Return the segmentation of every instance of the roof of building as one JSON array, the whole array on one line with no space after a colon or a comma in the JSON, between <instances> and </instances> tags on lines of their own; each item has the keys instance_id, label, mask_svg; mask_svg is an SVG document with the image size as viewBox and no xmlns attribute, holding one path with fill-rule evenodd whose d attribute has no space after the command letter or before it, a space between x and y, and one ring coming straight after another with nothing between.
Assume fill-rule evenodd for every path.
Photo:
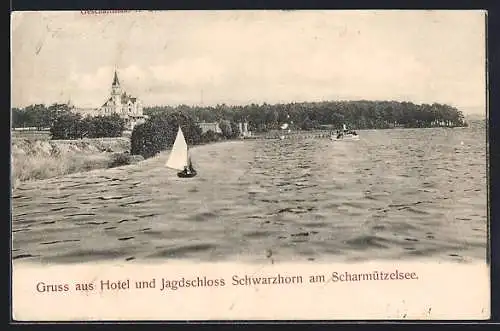
<instances>
[{"instance_id":1,"label":"roof of building","mask_svg":"<svg viewBox=\"0 0 500 331\"><path fill-rule=\"evenodd\" d=\"M124 92L121 96L121 100L122 104L127 104L129 100L130 101L133 103L135 103L137 99L138 98L133 97L129 95L128 95Z\"/></svg>"},{"instance_id":2,"label":"roof of building","mask_svg":"<svg viewBox=\"0 0 500 331\"><path fill-rule=\"evenodd\" d=\"M112 98L111 96L110 98L108 98L104 104L101 106L103 107L108 105L108 103L111 103L113 99Z\"/></svg>"},{"instance_id":3,"label":"roof of building","mask_svg":"<svg viewBox=\"0 0 500 331\"><path fill-rule=\"evenodd\" d=\"M137 101L137 98L130 95L127 95L124 91L120 97L120 101L122 105L126 105L130 100L134 105ZM112 97L109 97L106 102L101 106L103 107L114 103L112 102L114 101Z\"/></svg>"}]
</instances>

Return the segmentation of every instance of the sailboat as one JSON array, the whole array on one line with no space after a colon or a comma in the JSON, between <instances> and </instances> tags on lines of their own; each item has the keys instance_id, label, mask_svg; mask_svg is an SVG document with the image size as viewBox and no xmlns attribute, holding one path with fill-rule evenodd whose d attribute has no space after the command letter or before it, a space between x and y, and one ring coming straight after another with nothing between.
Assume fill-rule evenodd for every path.
<instances>
[{"instance_id":1,"label":"sailboat","mask_svg":"<svg viewBox=\"0 0 500 331\"><path fill-rule=\"evenodd\" d=\"M169 158L166 163L166 167L173 169L178 170L177 176L181 178L191 178L197 175L197 171L193 168L189 151L187 144L182 131L181 127L179 127L176 138L173 145Z\"/></svg>"}]
</instances>

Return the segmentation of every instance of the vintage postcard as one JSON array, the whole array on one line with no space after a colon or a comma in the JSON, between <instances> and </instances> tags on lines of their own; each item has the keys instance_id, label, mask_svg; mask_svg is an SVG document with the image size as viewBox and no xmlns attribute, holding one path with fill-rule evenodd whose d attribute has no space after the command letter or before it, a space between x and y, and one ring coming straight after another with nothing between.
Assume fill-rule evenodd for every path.
<instances>
[{"instance_id":1,"label":"vintage postcard","mask_svg":"<svg viewBox=\"0 0 500 331\"><path fill-rule=\"evenodd\" d=\"M16 321L195 320L481 320L490 318L488 194L486 11L115 11L85 11L13 12L11 25L12 45L11 173L12 177L12 315Z\"/></svg>"}]
</instances>

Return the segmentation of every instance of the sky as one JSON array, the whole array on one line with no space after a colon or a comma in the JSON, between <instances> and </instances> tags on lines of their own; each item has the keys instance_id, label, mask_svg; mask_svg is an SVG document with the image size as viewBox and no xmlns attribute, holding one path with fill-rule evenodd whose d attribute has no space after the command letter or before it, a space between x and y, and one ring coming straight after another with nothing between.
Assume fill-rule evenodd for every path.
<instances>
[{"instance_id":1,"label":"sky","mask_svg":"<svg viewBox=\"0 0 500 331\"><path fill-rule=\"evenodd\" d=\"M144 105L198 105L268 103L339 100L393 100L420 103L445 103L457 107L466 114L485 113L486 96L485 69L485 13L481 11L396 11L154 11L95 14L84 14L80 12L13 12L11 26L12 106L21 107L35 103L71 102L79 107L100 107L109 96L114 70L118 72L120 81L126 92L140 98Z\"/></svg>"}]
</instances>

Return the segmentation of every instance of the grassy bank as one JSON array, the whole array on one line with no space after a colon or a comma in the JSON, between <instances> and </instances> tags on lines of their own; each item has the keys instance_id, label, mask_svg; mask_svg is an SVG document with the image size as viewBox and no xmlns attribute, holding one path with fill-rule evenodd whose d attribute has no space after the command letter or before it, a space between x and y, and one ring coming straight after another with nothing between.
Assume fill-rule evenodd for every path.
<instances>
[{"instance_id":1,"label":"grassy bank","mask_svg":"<svg viewBox=\"0 0 500 331\"><path fill-rule=\"evenodd\" d=\"M12 171L11 175L13 188L23 181L45 179L80 172L104 168L109 168L134 163L142 160L142 157L129 155L130 145L129 139L125 138L107 138L93 139L71 140L66 141L62 140L46 140L14 139L12 141L11 157Z\"/></svg>"}]
</instances>

